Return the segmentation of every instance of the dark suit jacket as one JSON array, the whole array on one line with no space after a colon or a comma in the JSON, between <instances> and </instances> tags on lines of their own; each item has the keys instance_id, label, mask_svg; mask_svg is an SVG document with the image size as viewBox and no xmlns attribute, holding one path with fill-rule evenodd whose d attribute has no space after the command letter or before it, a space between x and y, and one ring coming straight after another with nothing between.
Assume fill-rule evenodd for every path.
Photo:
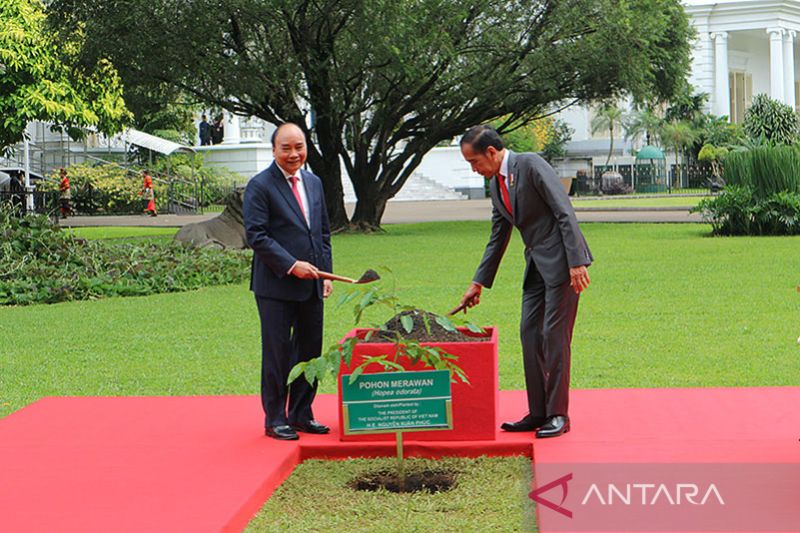
<instances>
[{"instance_id":1,"label":"dark suit jacket","mask_svg":"<svg viewBox=\"0 0 800 533\"><path fill-rule=\"evenodd\" d=\"M493 208L491 237L473 281L491 288L514 226L519 228L525 247L527 269L536 268L548 286L560 285L569 279L569 268L591 264L593 257L580 230L570 201L552 167L537 154L510 152L508 166L513 181L508 190L514 216L511 216L503 203L496 178L491 180L490 187Z\"/></svg>"},{"instance_id":2,"label":"dark suit jacket","mask_svg":"<svg viewBox=\"0 0 800 533\"><path fill-rule=\"evenodd\" d=\"M332 269L330 230L322 183L319 177L301 169L302 183L305 187L311 223L309 227L299 208L290 186L275 162L271 166L251 179L246 187L243 204L244 225L248 244L254 251L250 288L257 296L290 301L305 301L314 295L322 299L322 280L303 280L286 273L297 260L306 261L329 273Z\"/></svg>"}]
</instances>

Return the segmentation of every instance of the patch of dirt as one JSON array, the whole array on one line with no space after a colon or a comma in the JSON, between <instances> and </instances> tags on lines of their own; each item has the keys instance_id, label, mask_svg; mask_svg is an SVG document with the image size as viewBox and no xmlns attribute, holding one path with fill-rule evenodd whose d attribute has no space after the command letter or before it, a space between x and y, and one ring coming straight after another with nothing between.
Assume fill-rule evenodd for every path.
<instances>
[{"instance_id":1,"label":"patch of dirt","mask_svg":"<svg viewBox=\"0 0 800 533\"><path fill-rule=\"evenodd\" d=\"M436 315L420 310L414 310L403 312L393 317L382 326L372 337L369 342L395 342L397 333L407 339L412 339L421 342L483 342L491 340L488 336L479 334L467 335L459 331L450 331L436 322ZM413 322L413 326L410 334L402 325L403 316L410 316ZM427 317L427 328L424 316Z\"/></svg>"},{"instance_id":2,"label":"patch of dirt","mask_svg":"<svg viewBox=\"0 0 800 533\"><path fill-rule=\"evenodd\" d=\"M410 471L405 473L405 484L396 470L383 470L375 472L369 472L362 474L348 483L348 487L354 490L365 491L376 491L382 489L395 493L429 492L428 493L446 492L456 487L457 472L448 470L438 470L424 469L426 470Z\"/></svg>"}]
</instances>

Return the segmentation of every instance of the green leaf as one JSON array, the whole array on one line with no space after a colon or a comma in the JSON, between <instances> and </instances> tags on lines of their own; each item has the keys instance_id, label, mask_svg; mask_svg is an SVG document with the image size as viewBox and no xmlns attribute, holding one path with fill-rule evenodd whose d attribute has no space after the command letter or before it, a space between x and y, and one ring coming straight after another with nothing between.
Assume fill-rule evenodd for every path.
<instances>
[{"instance_id":1,"label":"green leaf","mask_svg":"<svg viewBox=\"0 0 800 533\"><path fill-rule=\"evenodd\" d=\"M385 368L390 368L397 371L406 371L407 369L402 366L394 361L390 360L384 360L383 364Z\"/></svg>"},{"instance_id":2,"label":"green leaf","mask_svg":"<svg viewBox=\"0 0 800 533\"><path fill-rule=\"evenodd\" d=\"M411 333L413 329L413 320L411 316L409 315L404 315L399 318L403 327L406 331L407 333Z\"/></svg>"},{"instance_id":3,"label":"green leaf","mask_svg":"<svg viewBox=\"0 0 800 533\"><path fill-rule=\"evenodd\" d=\"M452 332L457 331L457 328L449 318L443 316L437 315L435 319L436 323L448 331Z\"/></svg>"},{"instance_id":4,"label":"green leaf","mask_svg":"<svg viewBox=\"0 0 800 533\"><path fill-rule=\"evenodd\" d=\"M480 327L470 322L466 322L464 325L470 332L477 333L484 333L484 330Z\"/></svg>"},{"instance_id":5,"label":"green leaf","mask_svg":"<svg viewBox=\"0 0 800 533\"><path fill-rule=\"evenodd\" d=\"M293 383L300 375L304 373L307 364L306 362L302 362L295 365L290 372L287 381L287 385Z\"/></svg>"},{"instance_id":6,"label":"green leaf","mask_svg":"<svg viewBox=\"0 0 800 533\"><path fill-rule=\"evenodd\" d=\"M431 328L428 313L423 312L421 313L422 317L424 326L427 334L431 336Z\"/></svg>"},{"instance_id":7,"label":"green leaf","mask_svg":"<svg viewBox=\"0 0 800 533\"><path fill-rule=\"evenodd\" d=\"M359 365L359 366L355 368L351 374L348 379L348 384L352 385L353 384L357 381L358 377L364 372L364 365Z\"/></svg>"}]
</instances>

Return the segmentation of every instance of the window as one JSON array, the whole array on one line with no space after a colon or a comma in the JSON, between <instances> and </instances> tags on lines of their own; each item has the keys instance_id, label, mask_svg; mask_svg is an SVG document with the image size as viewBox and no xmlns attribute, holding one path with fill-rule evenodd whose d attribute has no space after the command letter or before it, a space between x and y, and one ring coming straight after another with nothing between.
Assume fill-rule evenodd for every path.
<instances>
[{"instance_id":1,"label":"window","mask_svg":"<svg viewBox=\"0 0 800 533\"><path fill-rule=\"evenodd\" d=\"M742 71L731 71L729 75L730 97L730 108L731 112L730 121L736 123L740 123L744 121L745 111L750 107L752 99L752 75Z\"/></svg>"}]
</instances>

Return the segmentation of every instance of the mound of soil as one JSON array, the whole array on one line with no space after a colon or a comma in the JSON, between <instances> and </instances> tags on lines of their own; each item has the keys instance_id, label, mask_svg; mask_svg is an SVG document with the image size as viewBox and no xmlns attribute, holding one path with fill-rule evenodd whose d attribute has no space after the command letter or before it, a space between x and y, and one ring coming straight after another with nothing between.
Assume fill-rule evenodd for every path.
<instances>
[{"instance_id":1,"label":"mound of soil","mask_svg":"<svg viewBox=\"0 0 800 533\"><path fill-rule=\"evenodd\" d=\"M394 493L426 492L430 493L445 492L450 490L456 486L457 472L446 470L434 470L426 469L424 470L406 472L404 483L397 471L389 470L383 470L375 472L367 472L349 482L348 487L354 490L365 491L376 491L382 488Z\"/></svg>"},{"instance_id":2,"label":"mound of soil","mask_svg":"<svg viewBox=\"0 0 800 533\"><path fill-rule=\"evenodd\" d=\"M465 342L486 341L490 340L488 336L476 336L466 335L459 331L450 331L436 322L436 315L420 310L414 310L403 312L393 317L382 326L380 330L373 335L369 342L393 342L397 339L394 333L398 333L407 339L412 339L421 342ZM405 316L411 316L413 323L413 327L410 333L403 327L401 318ZM426 327L424 316L426 316L430 333Z\"/></svg>"}]
</instances>

